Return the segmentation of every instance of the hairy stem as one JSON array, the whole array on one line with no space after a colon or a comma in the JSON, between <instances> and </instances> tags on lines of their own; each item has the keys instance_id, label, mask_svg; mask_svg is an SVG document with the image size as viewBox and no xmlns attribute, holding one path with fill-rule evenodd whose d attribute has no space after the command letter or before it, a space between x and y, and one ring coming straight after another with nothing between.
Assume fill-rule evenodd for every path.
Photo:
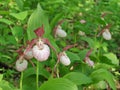
<instances>
[{"instance_id":1,"label":"hairy stem","mask_svg":"<svg viewBox=\"0 0 120 90\"><path fill-rule=\"evenodd\" d=\"M23 76L23 72L21 72L20 83L20 90L22 90L22 86Z\"/></svg>"},{"instance_id":2,"label":"hairy stem","mask_svg":"<svg viewBox=\"0 0 120 90\"><path fill-rule=\"evenodd\" d=\"M37 61L37 65L36 72L36 90L38 90L38 89L39 85L38 87L39 77L39 61Z\"/></svg>"}]
</instances>

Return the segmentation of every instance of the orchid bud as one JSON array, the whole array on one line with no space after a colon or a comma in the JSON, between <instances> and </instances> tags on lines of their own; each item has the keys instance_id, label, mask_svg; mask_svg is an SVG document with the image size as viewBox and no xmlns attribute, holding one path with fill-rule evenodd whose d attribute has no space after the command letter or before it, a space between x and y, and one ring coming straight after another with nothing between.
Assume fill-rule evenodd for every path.
<instances>
[{"instance_id":1,"label":"orchid bud","mask_svg":"<svg viewBox=\"0 0 120 90\"><path fill-rule=\"evenodd\" d=\"M64 65L66 66L70 65L71 62L68 56L67 56L65 52L62 52L60 58L60 62Z\"/></svg>"},{"instance_id":2,"label":"orchid bud","mask_svg":"<svg viewBox=\"0 0 120 90\"><path fill-rule=\"evenodd\" d=\"M37 44L37 45L34 46L32 50L33 54L34 57L39 61L46 61L48 58L50 54L50 50L48 46L48 45L45 44L41 41L40 40Z\"/></svg>"},{"instance_id":3,"label":"orchid bud","mask_svg":"<svg viewBox=\"0 0 120 90\"><path fill-rule=\"evenodd\" d=\"M87 22L84 20L80 20L81 25L82 24L85 24Z\"/></svg>"},{"instance_id":4,"label":"orchid bud","mask_svg":"<svg viewBox=\"0 0 120 90\"><path fill-rule=\"evenodd\" d=\"M87 57L86 56L85 61L89 66L93 67L94 66L94 62L92 60L91 61L89 57Z\"/></svg>"},{"instance_id":5,"label":"orchid bud","mask_svg":"<svg viewBox=\"0 0 120 90\"><path fill-rule=\"evenodd\" d=\"M85 32L81 31L80 31L77 33L81 36L85 36Z\"/></svg>"},{"instance_id":6,"label":"orchid bud","mask_svg":"<svg viewBox=\"0 0 120 90\"><path fill-rule=\"evenodd\" d=\"M0 15L0 19L4 17Z\"/></svg>"},{"instance_id":7,"label":"orchid bud","mask_svg":"<svg viewBox=\"0 0 120 90\"><path fill-rule=\"evenodd\" d=\"M110 34L109 29L105 29L105 30L102 34L103 38L106 40L110 40L111 38L111 32Z\"/></svg>"},{"instance_id":8,"label":"orchid bud","mask_svg":"<svg viewBox=\"0 0 120 90\"><path fill-rule=\"evenodd\" d=\"M24 56L25 55L24 57L27 59L32 59L33 58L32 49L26 52L26 50L23 52L25 52Z\"/></svg>"},{"instance_id":9,"label":"orchid bud","mask_svg":"<svg viewBox=\"0 0 120 90\"><path fill-rule=\"evenodd\" d=\"M27 67L28 65L28 64L27 60L23 59L18 59L16 62L16 70L20 72L24 71Z\"/></svg>"},{"instance_id":10,"label":"orchid bud","mask_svg":"<svg viewBox=\"0 0 120 90\"><path fill-rule=\"evenodd\" d=\"M60 27L62 26L58 26L57 30L56 31L56 35L60 37L66 37L67 35L67 33Z\"/></svg>"}]
</instances>

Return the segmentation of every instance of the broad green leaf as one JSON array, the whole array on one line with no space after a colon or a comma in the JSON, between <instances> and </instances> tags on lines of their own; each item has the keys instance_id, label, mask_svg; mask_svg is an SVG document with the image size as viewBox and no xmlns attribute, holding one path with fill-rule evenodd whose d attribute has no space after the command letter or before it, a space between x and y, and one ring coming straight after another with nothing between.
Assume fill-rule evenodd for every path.
<instances>
[{"instance_id":1,"label":"broad green leaf","mask_svg":"<svg viewBox=\"0 0 120 90\"><path fill-rule=\"evenodd\" d=\"M14 24L13 23L13 22L7 19L2 18L1 20L0 18L0 22L4 23L8 25Z\"/></svg>"},{"instance_id":2,"label":"broad green leaf","mask_svg":"<svg viewBox=\"0 0 120 90\"><path fill-rule=\"evenodd\" d=\"M113 75L111 73L105 69L99 69L97 70L96 70L93 72L92 73L90 76L94 82L94 83L104 80L106 80L112 89L112 90L116 90L116 88L115 83L113 79L114 79Z\"/></svg>"},{"instance_id":3,"label":"broad green leaf","mask_svg":"<svg viewBox=\"0 0 120 90\"><path fill-rule=\"evenodd\" d=\"M32 14L29 19L28 23L28 27L27 31L28 39L30 40L36 37L35 32L34 34L34 30L35 30L43 25L44 26L45 34L44 36L48 36L49 35L51 31L50 30L48 19L47 14L46 16L44 9L43 11L39 4L38 3L37 9L32 13Z\"/></svg>"},{"instance_id":4,"label":"broad green leaf","mask_svg":"<svg viewBox=\"0 0 120 90\"><path fill-rule=\"evenodd\" d=\"M112 53L107 53L109 54L104 54L105 57L109 59L111 63L118 66L119 64L119 60L118 60L116 55Z\"/></svg>"},{"instance_id":5,"label":"broad green leaf","mask_svg":"<svg viewBox=\"0 0 120 90\"><path fill-rule=\"evenodd\" d=\"M4 90L1 88L0 86L0 90Z\"/></svg>"},{"instance_id":6,"label":"broad green leaf","mask_svg":"<svg viewBox=\"0 0 120 90\"><path fill-rule=\"evenodd\" d=\"M66 52L71 61L79 60L80 61L81 60L79 56L76 54L68 51Z\"/></svg>"},{"instance_id":7,"label":"broad green leaf","mask_svg":"<svg viewBox=\"0 0 120 90\"><path fill-rule=\"evenodd\" d=\"M30 76L26 78L23 79L23 90L36 90L36 78L35 80L36 76L35 75L31 75L33 76ZM31 70L31 72L32 72L32 71ZM24 77L24 76L23 75L23 77ZM40 81L41 81L41 80L40 79Z\"/></svg>"},{"instance_id":8,"label":"broad green leaf","mask_svg":"<svg viewBox=\"0 0 120 90\"><path fill-rule=\"evenodd\" d=\"M23 20L27 17L28 13L27 11L22 11L24 12L16 13L11 13L9 14L19 20Z\"/></svg>"},{"instance_id":9,"label":"broad green leaf","mask_svg":"<svg viewBox=\"0 0 120 90\"><path fill-rule=\"evenodd\" d=\"M107 89L107 85L106 81L101 81L95 84L90 85L92 86L92 87L97 89L98 90L98 89L101 90L106 90Z\"/></svg>"},{"instance_id":10,"label":"broad green leaf","mask_svg":"<svg viewBox=\"0 0 120 90\"><path fill-rule=\"evenodd\" d=\"M14 26L16 27L11 28L12 33L14 36L17 42L21 39L23 38L23 28L18 26Z\"/></svg>"},{"instance_id":11,"label":"broad green leaf","mask_svg":"<svg viewBox=\"0 0 120 90\"><path fill-rule=\"evenodd\" d=\"M8 82L4 80L0 81L0 87L4 90L19 90L14 87Z\"/></svg>"},{"instance_id":12,"label":"broad green leaf","mask_svg":"<svg viewBox=\"0 0 120 90\"><path fill-rule=\"evenodd\" d=\"M95 69L100 69L101 67L105 69L111 69L112 67L113 66L106 63L96 63L95 65Z\"/></svg>"},{"instance_id":13,"label":"broad green leaf","mask_svg":"<svg viewBox=\"0 0 120 90\"><path fill-rule=\"evenodd\" d=\"M31 68L33 67L26 69L24 72L24 78L26 78L32 75L36 75L36 73L35 68ZM50 73L46 71L46 70L41 67L39 68L40 70L39 75L46 77L44 78L49 78L50 74Z\"/></svg>"},{"instance_id":14,"label":"broad green leaf","mask_svg":"<svg viewBox=\"0 0 120 90\"><path fill-rule=\"evenodd\" d=\"M67 74L63 77L66 78L73 82L77 85L79 85L88 84L92 82L91 78L88 77L82 73L76 72L71 72Z\"/></svg>"},{"instance_id":15,"label":"broad green leaf","mask_svg":"<svg viewBox=\"0 0 120 90\"><path fill-rule=\"evenodd\" d=\"M55 79L51 79L47 81L42 85L40 86L39 90L78 90L77 86L72 82L67 79L63 78L57 78Z\"/></svg>"}]
</instances>

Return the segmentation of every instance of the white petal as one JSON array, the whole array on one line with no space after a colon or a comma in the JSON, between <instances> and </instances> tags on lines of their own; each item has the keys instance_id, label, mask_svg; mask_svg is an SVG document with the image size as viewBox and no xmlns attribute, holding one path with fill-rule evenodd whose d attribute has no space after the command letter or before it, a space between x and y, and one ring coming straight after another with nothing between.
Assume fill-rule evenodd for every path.
<instances>
[{"instance_id":1,"label":"white petal","mask_svg":"<svg viewBox=\"0 0 120 90\"><path fill-rule=\"evenodd\" d=\"M59 27L56 31L56 35L60 37L66 37L67 35L67 33L63 30L60 28Z\"/></svg>"},{"instance_id":2,"label":"white petal","mask_svg":"<svg viewBox=\"0 0 120 90\"><path fill-rule=\"evenodd\" d=\"M80 31L77 33L81 36L85 36L85 32L81 31Z\"/></svg>"},{"instance_id":3,"label":"white petal","mask_svg":"<svg viewBox=\"0 0 120 90\"><path fill-rule=\"evenodd\" d=\"M61 55L60 60L61 63L66 66L70 65L71 62L68 56L64 55Z\"/></svg>"},{"instance_id":4,"label":"white petal","mask_svg":"<svg viewBox=\"0 0 120 90\"><path fill-rule=\"evenodd\" d=\"M50 50L48 46L49 45L43 44L43 49L38 49L40 48L36 45L34 46L32 50L33 54L34 57L39 61L46 61L48 58L50 54Z\"/></svg>"},{"instance_id":5,"label":"white petal","mask_svg":"<svg viewBox=\"0 0 120 90\"><path fill-rule=\"evenodd\" d=\"M20 59L16 61L16 70L17 70L21 72L25 70L27 68L28 64L27 60L23 59L25 60L23 60Z\"/></svg>"},{"instance_id":6,"label":"white petal","mask_svg":"<svg viewBox=\"0 0 120 90\"><path fill-rule=\"evenodd\" d=\"M110 40L111 38L111 33L106 29L102 34L102 35L105 40Z\"/></svg>"},{"instance_id":7,"label":"white petal","mask_svg":"<svg viewBox=\"0 0 120 90\"><path fill-rule=\"evenodd\" d=\"M91 61L88 61L89 66L94 66L94 62L90 60Z\"/></svg>"},{"instance_id":8,"label":"white petal","mask_svg":"<svg viewBox=\"0 0 120 90\"><path fill-rule=\"evenodd\" d=\"M82 24L86 23L86 21L84 20L80 20L81 25Z\"/></svg>"},{"instance_id":9,"label":"white petal","mask_svg":"<svg viewBox=\"0 0 120 90\"><path fill-rule=\"evenodd\" d=\"M30 59L33 58L32 50L29 51L25 53L25 57L26 59ZM26 51L26 50L25 49L25 51Z\"/></svg>"},{"instance_id":10,"label":"white petal","mask_svg":"<svg viewBox=\"0 0 120 90\"><path fill-rule=\"evenodd\" d=\"M94 66L94 62L91 60L89 59L91 58L87 57L86 56L85 61L89 66Z\"/></svg>"}]
</instances>

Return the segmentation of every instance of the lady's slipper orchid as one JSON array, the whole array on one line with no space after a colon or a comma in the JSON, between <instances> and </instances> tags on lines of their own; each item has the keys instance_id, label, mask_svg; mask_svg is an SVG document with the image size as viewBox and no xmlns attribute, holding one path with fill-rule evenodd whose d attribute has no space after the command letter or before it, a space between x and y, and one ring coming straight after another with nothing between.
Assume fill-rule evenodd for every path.
<instances>
[{"instance_id":1,"label":"lady's slipper orchid","mask_svg":"<svg viewBox=\"0 0 120 90\"><path fill-rule=\"evenodd\" d=\"M55 35L61 37L66 37L67 35L67 33L60 27L62 26L58 26L56 30L56 31Z\"/></svg>"},{"instance_id":2,"label":"lady's slipper orchid","mask_svg":"<svg viewBox=\"0 0 120 90\"><path fill-rule=\"evenodd\" d=\"M94 62L92 60L91 61L89 57L87 57L86 56L85 61L89 66L93 67L94 66Z\"/></svg>"},{"instance_id":3,"label":"lady's slipper orchid","mask_svg":"<svg viewBox=\"0 0 120 90\"><path fill-rule=\"evenodd\" d=\"M89 57L93 50L94 49L90 49L87 53L85 59L84 58L85 64L86 62L89 66L93 67L94 66L94 62L92 60L91 61Z\"/></svg>"},{"instance_id":4,"label":"lady's slipper orchid","mask_svg":"<svg viewBox=\"0 0 120 90\"><path fill-rule=\"evenodd\" d=\"M111 40L111 32L110 34L109 29L105 29L103 33L102 34L103 38L106 40Z\"/></svg>"},{"instance_id":5,"label":"lady's slipper orchid","mask_svg":"<svg viewBox=\"0 0 120 90\"><path fill-rule=\"evenodd\" d=\"M27 59L26 61L24 58L21 58L17 60L16 63L16 70L20 72L24 71L27 67L28 65Z\"/></svg>"},{"instance_id":6,"label":"lady's slipper orchid","mask_svg":"<svg viewBox=\"0 0 120 90\"><path fill-rule=\"evenodd\" d=\"M33 47L32 52L33 52L33 56L39 61L46 61L48 58L50 54L50 50L47 44L44 44L41 40Z\"/></svg>"},{"instance_id":7,"label":"lady's slipper orchid","mask_svg":"<svg viewBox=\"0 0 120 90\"><path fill-rule=\"evenodd\" d=\"M69 58L66 54L67 53L63 52L60 54L60 61L63 65L67 66L70 65L71 62Z\"/></svg>"},{"instance_id":8,"label":"lady's slipper orchid","mask_svg":"<svg viewBox=\"0 0 120 90\"><path fill-rule=\"evenodd\" d=\"M86 22L86 21L82 19L83 20L80 20L81 25L82 24L85 24Z\"/></svg>"}]
</instances>

